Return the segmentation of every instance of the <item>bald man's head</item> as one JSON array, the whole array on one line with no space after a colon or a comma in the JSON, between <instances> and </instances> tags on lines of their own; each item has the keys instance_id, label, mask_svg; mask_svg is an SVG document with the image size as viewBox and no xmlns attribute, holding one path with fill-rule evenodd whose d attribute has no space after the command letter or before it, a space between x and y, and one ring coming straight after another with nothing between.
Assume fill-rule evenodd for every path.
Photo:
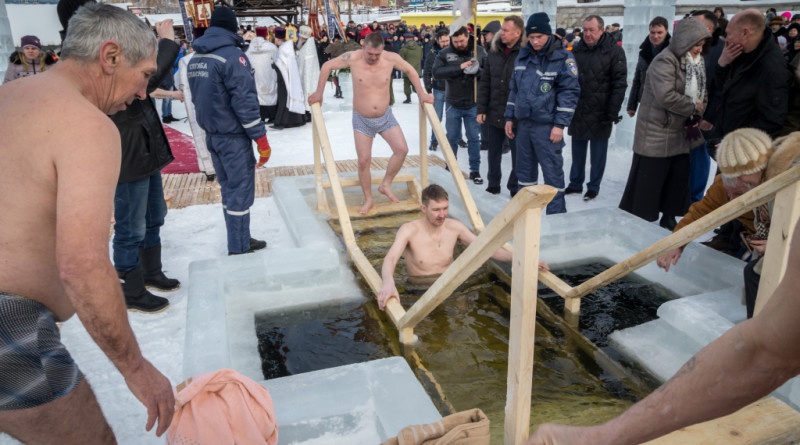
<instances>
[{"instance_id":1,"label":"bald man's head","mask_svg":"<svg viewBox=\"0 0 800 445\"><path fill-rule=\"evenodd\" d=\"M742 44L744 53L748 53L756 49L763 38L766 25L765 17L757 10L753 9L747 9L736 14L732 17L726 29L726 42L733 44Z\"/></svg>"}]
</instances>

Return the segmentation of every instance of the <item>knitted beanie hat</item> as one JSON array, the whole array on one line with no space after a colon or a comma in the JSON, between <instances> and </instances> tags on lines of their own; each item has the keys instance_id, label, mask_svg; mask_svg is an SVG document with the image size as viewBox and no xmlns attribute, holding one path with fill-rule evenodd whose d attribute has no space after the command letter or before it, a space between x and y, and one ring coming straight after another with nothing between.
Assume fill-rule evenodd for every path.
<instances>
[{"instance_id":1,"label":"knitted beanie hat","mask_svg":"<svg viewBox=\"0 0 800 445\"><path fill-rule=\"evenodd\" d=\"M21 42L20 47L24 49L26 47L31 46L41 50L42 48L39 38L33 35L26 35L21 38Z\"/></svg>"},{"instance_id":2,"label":"knitted beanie hat","mask_svg":"<svg viewBox=\"0 0 800 445\"><path fill-rule=\"evenodd\" d=\"M238 29L237 19L235 13L228 7L221 6L214 9L211 15L210 23L210 27L219 27L227 30L233 33L236 33Z\"/></svg>"},{"instance_id":3,"label":"knitted beanie hat","mask_svg":"<svg viewBox=\"0 0 800 445\"><path fill-rule=\"evenodd\" d=\"M769 135L761 130L750 128L743 128L730 133L723 139L718 148L716 159L721 173L727 177L733 178L758 172L765 169L773 150L773 142Z\"/></svg>"},{"instance_id":4,"label":"knitted beanie hat","mask_svg":"<svg viewBox=\"0 0 800 445\"><path fill-rule=\"evenodd\" d=\"M528 19L526 29L526 34L530 34L534 33L545 34L549 35L553 33L549 22L549 18L547 14L543 12L538 12L531 15Z\"/></svg>"}]
</instances>

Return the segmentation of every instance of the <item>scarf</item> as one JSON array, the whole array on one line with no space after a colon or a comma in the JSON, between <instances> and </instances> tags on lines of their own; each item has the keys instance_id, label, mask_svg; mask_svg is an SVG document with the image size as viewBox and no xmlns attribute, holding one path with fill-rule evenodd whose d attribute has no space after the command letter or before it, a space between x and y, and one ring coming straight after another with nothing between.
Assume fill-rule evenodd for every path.
<instances>
[{"instance_id":1,"label":"scarf","mask_svg":"<svg viewBox=\"0 0 800 445\"><path fill-rule=\"evenodd\" d=\"M686 70L686 78L685 95L691 98L693 103L701 101L705 102L707 93L706 88L705 64L702 56L693 57L688 51L684 58L684 63Z\"/></svg>"}]
</instances>

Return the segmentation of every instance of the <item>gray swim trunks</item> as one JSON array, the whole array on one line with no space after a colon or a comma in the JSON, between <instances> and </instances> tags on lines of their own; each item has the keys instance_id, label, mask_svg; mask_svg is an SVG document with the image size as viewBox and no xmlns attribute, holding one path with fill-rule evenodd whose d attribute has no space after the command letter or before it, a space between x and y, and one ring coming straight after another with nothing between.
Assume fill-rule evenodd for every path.
<instances>
[{"instance_id":1,"label":"gray swim trunks","mask_svg":"<svg viewBox=\"0 0 800 445\"><path fill-rule=\"evenodd\" d=\"M354 131L357 131L371 138L374 138L376 134L380 134L399 125L396 119L393 115L391 107L389 107L384 115L376 118L367 118L354 111L353 112L352 122Z\"/></svg>"},{"instance_id":2,"label":"gray swim trunks","mask_svg":"<svg viewBox=\"0 0 800 445\"><path fill-rule=\"evenodd\" d=\"M36 407L52 401L73 391L84 377L60 340L60 333L52 314L45 306L38 302L21 296L0 292L0 410L14 410Z\"/></svg>"}]
</instances>

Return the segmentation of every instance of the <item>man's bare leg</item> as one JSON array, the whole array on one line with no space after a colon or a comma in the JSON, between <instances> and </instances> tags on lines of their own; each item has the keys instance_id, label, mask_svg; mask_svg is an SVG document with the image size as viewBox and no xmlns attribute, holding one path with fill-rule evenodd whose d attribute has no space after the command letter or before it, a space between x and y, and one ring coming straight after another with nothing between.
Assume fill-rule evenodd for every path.
<instances>
[{"instance_id":1,"label":"man's bare leg","mask_svg":"<svg viewBox=\"0 0 800 445\"><path fill-rule=\"evenodd\" d=\"M359 180L364 196L364 203L358 213L363 215L368 213L372 206L371 179L371 154L373 139L366 135L354 130L354 136L358 162L358 174Z\"/></svg>"},{"instance_id":2,"label":"man's bare leg","mask_svg":"<svg viewBox=\"0 0 800 445\"><path fill-rule=\"evenodd\" d=\"M84 377L75 389L68 394L44 405L28 409L0 411L0 430L27 444L117 444L114 435L103 414L92 390Z\"/></svg>"},{"instance_id":3,"label":"man's bare leg","mask_svg":"<svg viewBox=\"0 0 800 445\"><path fill-rule=\"evenodd\" d=\"M395 197L391 191L391 183L399 171L403 164L408 151L408 147L402 131L399 125L380 134L389 145L393 153L388 162L384 179L378 188L378 190L389 198L392 202L399 202L399 200Z\"/></svg>"}]
</instances>

